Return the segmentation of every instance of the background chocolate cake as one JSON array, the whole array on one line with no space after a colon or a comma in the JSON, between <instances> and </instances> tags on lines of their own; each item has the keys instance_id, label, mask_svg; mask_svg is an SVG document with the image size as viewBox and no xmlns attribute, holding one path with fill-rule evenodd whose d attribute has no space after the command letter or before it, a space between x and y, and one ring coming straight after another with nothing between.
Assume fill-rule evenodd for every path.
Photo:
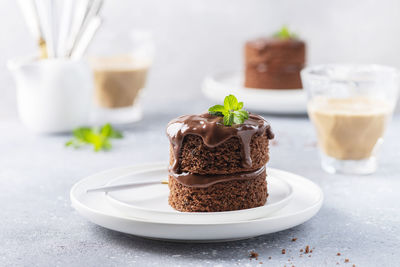
<instances>
[{"instance_id":1,"label":"background chocolate cake","mask_svg":"<svg viewBox=\"0 0 400 267\"><path fill-rule=\"evenodd\" d=\"M205 113L200 115L188 115L179 117L168 123L167 132L171 145L170 153L169 186L170 190L169 203L172 207L180 211L191 212L210 212L236 210L256 207L264 205L268 196L267 191L265 163L269 160L268 151L268 143L273 137L269 124L261 117L251 113L244 123L230 126L224 125L222 117Z\"/></svg>"},{"instance_id":2,"label":"background chocolate cake","mask_svg":"<svg viewBox=\"0 0 400 267\"><path fill-rule=\"evenodd\" d=\"M245 79L244 86L250 88L273 89L295 89L302 88L300 73L305 64L305 58L306 48L305 43L292 34L284 27L272 37L264 38L260 38L249 41L245 44Z\"/></svg>"}]
</instances>

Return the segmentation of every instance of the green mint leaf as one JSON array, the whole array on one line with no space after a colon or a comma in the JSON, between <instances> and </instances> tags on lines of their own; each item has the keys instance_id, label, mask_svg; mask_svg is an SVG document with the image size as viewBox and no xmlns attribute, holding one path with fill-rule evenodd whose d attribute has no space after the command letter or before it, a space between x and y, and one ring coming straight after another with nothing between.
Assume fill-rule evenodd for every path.
<instances>
[{"instance_id":1,"label":"green mint leaf","mask_svg":"<svg viewBox=\"0 0 400 267\"><path fill-rule=\"evenodd\" d=\"M111 125L109 123L105 124L105 125L101 127L100 131L101 135L105 137L109 137L111 135L112 129Z\"/></svg>"},{"instance_id":2,"label":"green mint leaf","mask_svg":"<svg viewBox=\"0 0 400 267\"><path fill-rule=\"evenodd\" d=\"M273 35L273 36L277 38L286 39L297 38L297 35L295 33L291 32L287 26L283 26L280 30Z\"/></svg>"},{"instance_id":3,"label":"green mint leaf","mask_svg":"<svg viewBox=\"0 0 400 267\"><path fill-rule=\"evenodd\" d=\"M248 119L249 116L247 111L243 110L239 110L241 111L234 111L234 117L233 122L236 124L240 124L244 123L245 120Z\"/></svg>"},{"instance_id":4,"label":"green mint leaf","mask_svg":"<svg viewBox=\"0 0 400 267\"><path fill-rule=\"evenodd\" d=\"M236 124L242 124L244 121L243 117L238 116L234 115L233 119L233 123Z\"/></svg>"},{"instance_id":5,"label":"green mint leaf","mask_svg":"<svg viewBox=\"0 0 400 267\"><path fill-rule=\"evenodd\" d=\"M210 114L218 116L223 116L225 111L226 111L224 106L220 105L215 105L211 107L210 107L208 111L209 111Z\"/></svg>"},{"instance_id":6,"label":"green mint leaf","mask_svg":"<svg viewBox=\"0 0 400 267\"><path fill-rule=\"evenodd\" d=\"M100 132L102 136L110 138L114 138L119 139L123 137L122 133L121 132L116 130L108 123L101 127L101 128Z\"/></svg>"},{"instance_id":7,"label":"green mint leaf","mask_svg":"<svg viewBox=\"0 0 400 267\"><path fill-rule=\"evenodd\" d=\"M78 128L73 131L73 135L76 139L84 141L86 140L86 135L87 137L88 133L92 132L92 129L88 127L80 127L82 128Z\"/></svg>"},{"instance_id":8,"label":"green mint leaf","mask_svg":"<svg viewBox=\"0 0 400 267\"><path fill-rule=\"evenodd\" d=\"M65 145L65 146L69 147L67 146L73 146L74 142L74 140L70 140L66 142Z\"/></svg>"},{"instance_id":9,"label":"green mint leaf","mask_svg":"<svg viewBox=\"0 0 400 267\"><path fill-rule=\"evenodd\" d=\"M111 135L109 136L110 138L119 139L123 138L123 136L122 132L118 131L113 129L111 132Z\"/></svg>"},{"instance_id":10,"label":"green mint leaf","mask_svg":"<svg viewBox=\"0 0 400 267\"><path fill-rule=\"evenodd\" d=\"M229 113L229 114L224 116L223 121L224 125L227 126L231 126L233 124L234 120L234 115L233 113Z\"/></svg>"},{"instance_id":11,"label":"green mint leaf","mask_svg":"<svg viewBox=\"0 0 400 267\"><path fill-rule=\"evenodd\" d=\"M226 126L231 126L234 124L240 124L244 123L245 120L249 118L249 113L245 110L243 108L244 105L243 102L238 102L237 98L233 95L229 95L225 97L224 101L224 105L215 105L209 108L209 113L213 115L219 116L223 116L223 124Z\"/></svg>"},{"instance_id":12,"label":"green mint leaf","mask_svg":"<svg viewBox=\"0 0 400 267\"><path fill-rule=\"evenodd\" d=\"M237 110L239 111L235 111L234 114L237 116L243 117L243 119L248 119L249 117L249 115L247 111L245 110Z\"/></svg>"},{"instance_id":13,"label":"green mint leaf","mask_svg":"<svg viewBox=\"0 0 400 267\"><path fill-rule=\"evenodd\" d=\"M225 97L224 101L224 105L225 109L229 111L233 111L237 109L238 105L238 101L236 97L233 95L229 95Z\"/></svg>"},{"instance_id":14,"label":"green mint leaf","mask_svg":"<svg viewBox=\"0 0 400 267\"><path fill-rule=\"evenodd\" d=\"M92 145L95 151L106 150L110 150L112 146L109 139L114 138L122 138L123 136L121 132L116 130L109 124L106 124L101 127L96 127L92 128L86 127L81 127L73 130L73 138L64 144L68 147L71 146L75 148L78 148L85 145Z\"/></svg>"}]
</instances>

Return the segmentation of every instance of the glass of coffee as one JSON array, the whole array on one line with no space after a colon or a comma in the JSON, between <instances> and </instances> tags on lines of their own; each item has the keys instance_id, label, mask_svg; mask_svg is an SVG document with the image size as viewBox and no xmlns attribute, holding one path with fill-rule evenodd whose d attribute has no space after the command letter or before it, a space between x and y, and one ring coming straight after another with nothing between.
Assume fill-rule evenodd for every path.
<instances>
[{"instance_id":1,"label":"glass of coffee","mask_svg":"<svg viewBox=\"0 0 400 267\"><path fill-rule=\"evenodd\" d=\"M399 72L394 68L376 65L338 65L333 64L305 68L301 73L303 85L308 95L308 114L316 129L321 158L322 169L330 173L367 174L375 172L377 167L377 153L380 145L383 141L384 134L398 99L399 91Z\"/></svg>"},{"instance_id":2,"label":"glass of coffee","mask_svg":"<svg viewBox=\"0 0 400 267\"><path fill-rule=\"evenodd\" d=\"M116 34L104 37L96 52L92 53L89 59L94 75L94 92L96 108L93 119L98 124L106 122L115 123L128 123L137 121L141 118L140 97L142 89L145 88L148 74L154 55L154 44L150 32L140 30L127 33Z\"/></svg>"}]
</instances>

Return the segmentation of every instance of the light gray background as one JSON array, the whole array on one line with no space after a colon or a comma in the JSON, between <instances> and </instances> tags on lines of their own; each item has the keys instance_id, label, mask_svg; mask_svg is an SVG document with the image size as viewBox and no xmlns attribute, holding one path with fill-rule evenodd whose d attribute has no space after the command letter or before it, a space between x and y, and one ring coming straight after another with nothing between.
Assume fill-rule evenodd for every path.
<instances>
[{"instance_id":1,"label":"light gray background","mask_svg":"<svg viewBox=\"0 0 400 267\"><path fill-rule=\"evenodd\" d=\"M220 71L240 69L242 60L242 46L245 40L274 32L283 24L288 24L303 38L308 41L308 54L309 64L337 62L370 63L378 63L400 67L400 1L394 0L296 0L246 0L201 0L197 1L177 0L107 0L102 13L105 21L98 37L93 44L92 50L100 46L113 45L100 42L111 33L119 32L125 33L132 29L143 28L152 30L156 41L157 55L148 86L146 101L154 101L164 106L175 104L182 100L201 98L200 85L204 75ZM11 58L27 56L36 52L35 42L30 36L16 2L11 0L0 0L0 7L0 95L0 117L15 115L15 90L11 75L6 69L6 61Z\"/></svg>"},{"instance_id":2,"label":"light gray background","mask_svg":"<svg viewBox=\"0 0 400 267\"><path fill-rule=\"evenodd\" d=\"M168 159L168 141L164 134L165 125L170 119L183 113L195 113L205 109L211 104L201 97L200 84L205 74L223 70L240 69L242 44L248 38L271 32L286 22L309 42L309 63L346 62L379 63L400 67L400 1L391 0L377 1L356 0L256 1L208 0L194 1L182 0L138 1L108 0L103 13L106 20L101 35L117 29L147 28L154 31L157 45L157 57L152 71L145 101L145 121L124 129L125 138L114 143L114 149L108 153L94 153L90 150L73 151L62 146L69 136L37 136L29 134L16 119L14 85L5 65L7 59L29 55L35 51L34 42L29 35L14 1L2 0L0 4L0 63L0 239L0 266L226 266L239 265L262 266L260 262L274 266L328 266L336 266L336 262L346 266L399 266L400 224L399 134L400 121L397 115L388 131L381 155L379 172L369 176L329 175L320 170L314 130L306 117L286 117L266 115L276 134L277 145L272 146L270 166L303 175L320 185L325 193L325 202L320 212L309 222L289 230L244 241L216 244L181 244L152 241L125 235L104 229L89 222L80 216L71 208L68 193L73 184L88 175L109 168ZM312 257L299 257L299 250L307 245L315 247ZM248 256L253 249L261 255L258 261L250 261ZM281 255L281 248L287 249L287 254ZM350 258L350 263L344 264L344 258ZM299 239L295 242L289 241L294 237ZM105 45L98 42L93 46ZM343 256L335 256L340 251Z\"/></svg>"}]
</instances>

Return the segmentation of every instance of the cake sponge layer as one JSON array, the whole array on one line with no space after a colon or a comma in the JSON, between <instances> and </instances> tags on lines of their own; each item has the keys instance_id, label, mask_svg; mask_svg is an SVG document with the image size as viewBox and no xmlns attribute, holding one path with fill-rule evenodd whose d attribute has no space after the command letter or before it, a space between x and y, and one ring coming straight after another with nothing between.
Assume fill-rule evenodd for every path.
<instances>
[{"instance_id":1,"label":"cake sponge layer","mask_svg":"<svg viewBox=\"0 0 400 267\"><path fill-rule=\"evenodd\" d=\"M201 137L194 135L188 135L184 138L178 161L179 167L178 166L179 172L188 172L198 174L228 174L252 171L259 169L267 163L269 159L268 149L269 139L265 134L263 135L254 135L251 140L250 147L250 153L252 164L250 168L243 167L242 150L242 145L237 137L233 137L220 145L215 147L209 147L205 145ZM172 148L170 150L170 165L172 166L174 159L174 154Z\"/></svg>"},{"instance_id":2,"label":"cake sponge layer","mask_svg":"<svg viewBox=\"0 0 400 267\"><path fill-rule=\"evenodd\" d=\"M267 191L266 174L265 170L252 180L234 180L218 183L205 188L192 187L186 186L178 182L173 176L169 175L169 189L170 187L169 204L176 210L184 212L214 212L238 210L263 206L266 202L268 194Z\"/></svg>"},{"instance_id":3,"label":"cake sponge layer","mask_svg":"<svg viewBox=\"0 0 400 267\"><path fill-rule=\"evenodd\" d=\"M247 65L245 69L245 87L249 88L268 89L298 89L302 88L302 84L300 74L301 67L294 71L278 71L268 70L268 67L260 68L260 66L265 66L262 64L258 65Z\"/></svg>"}]
</instances>

